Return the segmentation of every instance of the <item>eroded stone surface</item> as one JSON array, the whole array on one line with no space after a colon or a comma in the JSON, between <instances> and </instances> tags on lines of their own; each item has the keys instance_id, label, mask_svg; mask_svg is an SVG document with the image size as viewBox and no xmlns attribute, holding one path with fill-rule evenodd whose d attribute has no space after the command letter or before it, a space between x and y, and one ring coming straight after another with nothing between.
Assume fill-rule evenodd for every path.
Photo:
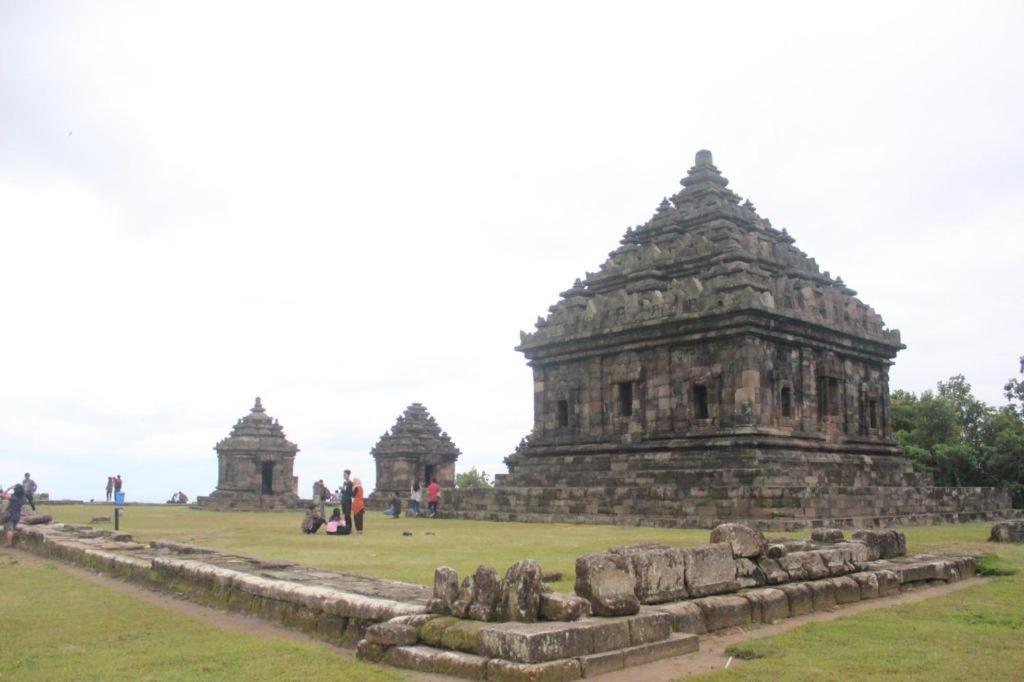
<instances>
[{"instance_id":1,"label":"eroded stone surface","mask_svg":"<svg viewBox=\"0 0 1024 682\"><path fill-rule=\"evenodd\" d=\"M521 560L512 565L508 570L502 582L497 611L499 620L530 622L536 621L539 615L541 595L545 588L542 578L542 570L535 560Z\"/></svg>"},{"instance_id":2,"label":"eroded stone surface","mask_svg":"<svg viewBox=\"0 0 1024 682\"><path fill-rule=\"evenodd\" d=\"M412 645L417 642L417 628L411 625L389 622L372 624L366 631L366 639L373 643L385 646L397 646Z\"/></svg>"},{"instance_id":3,"label":"eroded stone surface","mask_svg":"<svg viewBox=\"0 0 1024 682\"><path fill-rule=\"evenodd\" d=\"M992 527L989 540L993 542L1015 542L1017 543L1024 542L1024 520L1015 520L1011 521L1003 521L995 523Z\"/></svg>"},{"instance_id":4,"label":"eroded stone surface","mask_svg":"<svg viewBox=\"0 0 1024 682\"><path fill-rule=\"evenodd\" d=\"M476 620L485 621L494 620L497 606L501 593L501 579L498 573L493 567L480 565L474 575L475 594L468 613L469 617Z\"/></svg>"},{"instance_id":5,"label":"eroded stone surface","mask_svg":"<svg viewBox=\"0 0 1024 682\"><path fill-rule=\"evenodd\" d=\"M453 568L442 566L435 570L433 586L433 597L427 606L431 612L439 614L451 614L453 606L458 597L459 591L458 573Z\"/></svg>"},{"instance_id":6,"label":"eroded stone surface","mask_svg":"<svg viewBox=\"0 0 1024 682\"><path fill-rule=\"evenodd\" d=\"M743 596L714 596L695 599L694 601L704 613L706 627L709 633L731 627L750 624L752 620L752 614L750 604Z\"/></svg>"},{"instance_id":7,"label":"eroded stone surface","mask_svg":"<svg viewBox=\"0 0 1024 682\"><path fill-rule=\"evenodd\" d=\"M811 536L812 542L825 543L829 544L844 541L845 537L842 530L837 528L816 528L812 530Z\"/></svg>"},{"instance_id":8,"label":"eroded stone surface","mask_svg":"<svg viewBox=\"0 0 1024 682\"><path fill-rule=\"evenodd\" d=\"M541 595L540 614L543 619L553 621L575 621L590 615L591 606L589 601L577 595L570 595L554 592L546 592Z\"/></svg>"},{"instance_id":9,"label":"eroded stone surface","mask_svg":"<svg viewBox=\"0 0 1024 682\"><path fill-rule=\"evenodd\" d=\"M756 558L763 553L767 544L764 536L760 531L738 523L727 523L719 525L712 529L710 536L710 544L725 542L730 543L734 558Z\"/></svg>"},{"instance_id":10,"label":"eroded stone surface","mask_svg":"<svg viewBox=\"0 0 1024 682\"><path fill-rule=\"evenodd\" d=\"M853 538L865 544L875 555L871 558L888 559L906 555L906 543L904 534L900 531L892 529L878 530L862 529L854 532Z\"/></svg>"},{"instance_id":11,"label":"eroded stone surface","mask_svg":"<svg viewBox=\"0 0 1024 682\"><path fill-rule=\"evenodd\" d=\"M688 595L685 582L685 551L658 544L647 544L616 548L609 551L625 557L629 562L630 570L636 581L635 593L639 601L644 604L656 604L684 598Z\"/></svg>"},{"instance_id":12,"label":"eroded stone surface","mask_svg":"<svg viewBox=\"0 0 1024 682\"><path fill-rule=\"evenodd\" d=\"M708 631L705 622L704 613L697 604L692 601L681 601L652 607L668 615L671 627L674 632L693 634L704 634Z\"/></svg>"},{"instance_id":13,"label":"eroded stone surface","mask_svg":"<svg viewBox=\"0 0 1024 682\"><path fill-rule=\"evenodd\" d=\"M618 616L638 613L640 604L636 596L636 581L631 572L631 562L623 555L605 552L578 557L576 561L576 577L575 590L578 595L589 600L593 614L599 616Z\"/></svg>"},{"instance_id":14,"label":"eroded stone surface","mask_svg":"<svg viewBox=\"0 0 1024 682\"><path fill-rule=\"evenodd\" d=\"M727 542L685 549L686 585L691 596L704 596L735 591L740 587L736 579L736 565L733 558L731 545Z\"/></svg>"},{"instance_id":15,"label":"eroded stone surface","mask_svg":"<svg viewBox=\"0 0 1024 682\"><path fill-rule=\"evenodd\" d=\"M741 595L750 602L752 622L770 624L790 617L789 601L786 593L778 589L769 588L746 591Z\"/></svg>"}]
</instances>

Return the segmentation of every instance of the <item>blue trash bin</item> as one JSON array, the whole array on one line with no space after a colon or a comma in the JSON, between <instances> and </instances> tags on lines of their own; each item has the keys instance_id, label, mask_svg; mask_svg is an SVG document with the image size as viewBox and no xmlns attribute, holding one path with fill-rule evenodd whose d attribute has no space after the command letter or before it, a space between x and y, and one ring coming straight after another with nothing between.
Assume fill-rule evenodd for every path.
<instances>
[{"instance_id":1,"label":"blue trash bin","mask_svg":"<svg viewBox=\"0 0 1024 682\"><path fill-rule=\"evenodd\" d=\"M118 506L123 506L125 503L125 494L122 490L115 493L115 504Z\"/></svg>"}]
</instances>

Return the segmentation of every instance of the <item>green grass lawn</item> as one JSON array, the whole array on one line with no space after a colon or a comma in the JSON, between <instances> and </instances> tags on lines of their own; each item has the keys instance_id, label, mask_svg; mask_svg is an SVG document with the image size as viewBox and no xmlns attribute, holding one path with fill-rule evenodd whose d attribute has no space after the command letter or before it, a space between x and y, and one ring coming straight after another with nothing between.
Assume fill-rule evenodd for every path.
<instances>
[{"instance_id":1,"label":"green grass lawn","mask_svg":"<svg viewBox=\"0 0 1024 682\"><path fill-rule=\"evenodd\" d=\"M405 679L400 671L362 663L343 656L325 644L299 642L227 630L194 617L142 601L136 597L80 578L60 569L56 564L22 553L0 552L0 640L0 679L38 680L265 679L311 679L388 680Z\"/></svg>"},{"instance_id":2,"label":"green grass lawn","mask_svg":"<svg viewBox=\"0 0 1024 682\"><path fill-rule=\"evenodd\" d=\"M890 607L820 623L810 623L782 635L751 640L732 652L749 660L717 675L746 679L812 680L889 679L1024 679L1024 546L987 544L990 523L905 528L909 552L993 553L996 566L1019 573L945 596L910 605ZM566 578L554 587L571 592L575 556L624 544L657 540L678 546L707 543L708 531L599 526L499 523L420 519L390 519L375 511L368 514L365 535L348 537L304 536L298 529L301 513L220 513L156 506L129 507L122 527L143 541L163 537L265 558L279 558L320 567L429 584L436 566L450 565L464 575L483 562L502 570L518 559L535 558L547 570L563 571ZM91 517L109 514L109 506L48 506L57 521L88 522Z\"/></svg>"},{"instance_id":3,"label":"green grass lawn","mask_svg":"<svg viewBox=\"0 0 1024 682\"><path fill-rule=\"evenodd\" d=\"M432 585L434 569L445 564L456 569L461 577L475 570L479 564L490 564L502 572L519 559L535 558L545 571L561 571L566 579L552 585L557 590L572 591L575 558L579 555L629 543L658 541L679 545L707 543L708 531L563 524L500 523L403 517L396 520L377 512L367 512L364 534L348 536L304 535L299 530L302 512L209 512L169 506L128 506L120 527L141 541L165 538L263 558L288 560L322 568ZM40 511L53 515L56 522L88 523L92 517L112 515L111 507L96 505L40 505ZM413 532L411 537L403 536L403 531Z\"/></svg>"}]
</instances>

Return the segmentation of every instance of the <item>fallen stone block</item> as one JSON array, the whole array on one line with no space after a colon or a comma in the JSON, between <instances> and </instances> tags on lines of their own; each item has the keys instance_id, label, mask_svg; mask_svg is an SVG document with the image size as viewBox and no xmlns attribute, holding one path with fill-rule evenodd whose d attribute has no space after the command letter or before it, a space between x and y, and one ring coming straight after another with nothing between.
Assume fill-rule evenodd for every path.
<instances>
[{"instance_id":1,"label":"fallen stone block","mask_svg":"<svg viewBox=\"0 0 1024 682\"><path fill-rule=\"evenodd\" d=\"M443 648L477 654L480 647L479 640L481 631L488 625L483 621L463 620L455 623L444 629L441 635L440 644Z\"/></svg>"},{"instance_id":2,"label":"fallen stone block","mask_svg":"<svg viewBox=\"0 0 1024 682\"><path fill-rule=\"evenodd\" d=\"M690 601L682 601L673 603L659 605L654 608L668 615L672 631L687 634L705 634L707 630L703 612L698 605Z\"/></svg>"},{"instance_id":3,"label":"fallen stone block","mask_svg":"<svg viewBox=\"0 0 1024 682\"><path fill-rule=\"evenodd\" d=\"M476 593L474 576L466 576L461 583L456 599L452 602L450 611L452 615L461 618L466 618Z\"/></svg>"},{"instance_id":4,"label":"fallen stone block","mask_svg":"<svg viewBox=\"0 0 1024 682\"><path fill-rule=\"evenodd\" d=\"M787 551L785 544L772 543L767 545L763 556L773 559L777 559L785 555Z\"/></svg>"},{"instance_id":5,"label":"fallen stone block","mask_svg":"<svg viewBox=\"0 0 1024 682\"><path fill-rule=\"evenodd\" d=\"M481 565L477 568L474 578L474 584L475 592L472 603L468 610L468 617L480 621L489 621L494 620L501 595L502 583L497 571L493 567Z\"/></svg>"},{"instance_id":6,"label":"fallen stone block","mask_svg":"<svg viewBox=\"0 0 1024 682\"><path fill-rule=\"evenodd\" d=\"M639 614L628 617L630 636L630 644L634 646L666 639L671 632L671 624L667 614L652 608L645 608Z\"/></svg>"},{"instance_id":7,"label":"fallen stone block","mask_svg":"<svg viewBox=\"0 0 1024 682\"><path fill-rule=\"evenodd\" d=\"M852 573L849 577L856 581L860 589L860 598L863 600L879 598L879 585L878 576L873 572Z\"/></svg>"},{"instance_id":8,"label":"fallen stone block","mask_svg":"<svg viewBox=\"0 0 1024 682\"><path fill-rule=\"evenodd\" d=\"M383 658L385 653L390 647L373 642L366 639L361 639L356 646L356 655L357 659L374 663L380 662Z\"/></svg>"},{"instance_id":9,"label":"fallen stone block","mask_svg":"<svg viewBox=\"0 0 1024 682\"><path fill-rule=\"evenodd\" d=\"M764 551L767 544L765 537L760 531L738 523L724 523L713 528L710 535L710 544L729 543L734 558L754 558L760 556Z\"/></svg>"},{"instance_id":10,"label":"fallen stone block","mask_svg":"<svg viewBox=\"0 0 1024 682\"><path fill-rule=\"evenodd\" d=\"M830 610L836 608L835 590L835 586L829 578L822 580L809 581L804 584L811 590L811 594L814 611L818 612Z\"/></svg>"},{"instance_id":11,"label":"fallen stone block","mask_svg":"<svg viewBox=\"0 0 1024 682\"><path fill-rule=\"evenodd\" d=\"M449 567L438 567L435 571L433 587L433 597L428 603L427 607L430 612L445 615L450 614L454 603L458 597L459 585L457 571Z\"/></svg>"},{"instance_id":12,"label":"fallen stone block","mask_svg":"<svg viewBox=\"0 0 1024 682\"><path fill-rule=\"evenodd\" d=\"M906 555L906 543L904 534L900 531L891 529L879 530L862 529L855 532L853 538L867 545L879 559L889 559Z\"/></svg>"},{"instance_id":13,"label":"fallen stone block","mask_svg":"<svg viewBox=\"0 0 1024 682\"><path fill-rule=\"evenodd\" d=\"M830 544L844 541L845 537L842 530L835 528L818 528L812 530L811 537L812 541L826 544Z\"/></svg>"},{"instance_id":14,"label":"fallen stone block","mask_svg":"<svg viewBox=\"0 0 1024 682\"><path fill-rule=\"evenodd\" d=\"M540 609L540 615L543 619L551 621L575 621L590 615L591 605L589 601L576 595L570 595L554 592L550 592L541 594Z\"/></svg>"},{"instance_id":15,"label":"fallen stone block","mask_svg":"<svg viewBox=\"0 0 1024 682\"><path fill-rule=\"evenodd\" d=\"M583 656L593 653L593 632L579 623L501 623L491 624L480 630L478 653L484 656L523 663L538 663L560 659Z\"/></svg>"},{"instance_id":16,"label":"fallen stone block","mask_svg":"<svg viewBox=\"0 0 1024 682\"><path fill-rule=\"evenodd\" d=\"M756 561L757 565L765 579L766 584L773 585L789 582L790 578L787 572L781 566L778 560L761 556Z\"/></svg>"},{"instance_id":17,"label":"fallen stone block","mask_svg":"<svg viewBox=\"0 0 1024 682\"><path fill-rule=\"evenodd\" d=\"M416 644L418 636L416 628L410 625L388 622L372 624L366 631L366 639L373 643L385 646L403 646Z\"/></svg>"},{"instance_id":18,"label":"fallen stone block","mask_svg":"<svg viewBox=\"0 0 1024 682\"><path fill-rule=\"evenodd\" d=\"M622 651L624 667L632 667L676 656L684 655L696 652L699 648L699 637L695 635L677 633L661 641L630 647Z\"/></svg>"},{"instance_id":19,"label":"fallen stone block","mask_svg":"<svg viewBox=\"0 0 1024 682\"><path fill-rule=\"evenodd\" d=\"M752 620L751 609L748 600L740 596L712 596L693 600L704 613L705 624L709 633L726 628L750 624Z\"/></svg>"},{"instance_id":20,"label":"fallen stone block","mask_svg":"<svg viewBox=\"0 0 1024 682\"><path fill-rule=\"evenodd\" d=\"M636 595L636 582L631 573L631 563L625 556L604 552L579 557L576 561L576 575L575 590L578 595L590 601L593 614L599 616L615 616L637 614L640 605Z\"/></svg>"},{"instance_id":21,"label":"fallen stone block","mask_svg":"<svg viewBox=\"0 0 1024 682\"><path fill-rule=\"evenodd\" d=\"M765 585L767 581L765 574L754 561L745 558L735 559L737 580L741 588L759 587Z\"/></svg>"},{"instance_id":22,"label":"fallen stone block","mask_svg":"<svg viewBox=\"0 0 1024 682\"><path fill-rule=\"evenodd\" d=\"M635 594L640 602L646 604L656 604L684 598L688 595L685 582L685 551L657 544L645 544L614 548L608 552L625 557L629 563L630 570L636 581Z\"/></svg>"},{"instance_id":23,"label":"fallen stone block","mask_svg":"<svg viewBox=\"0 0 1024 682\"><path fill-rule=\"evenodd\" d=\"M777 560L782 569L786 571L791 581L820 579L828 576L829 572L824 563L820 554L814 551L791 552Z\"/></svg>"},{"instance_id":24,"label":"fallen stone block","mask_svg":"<svg viewBox=\"0 0 1024 682\"><path fill-rule=\"evenodd\" d=\"M449 616L441 616L426 622L418 627L418 639L421 643L440 648L444 631L449 627L461 622L459 619Z\"/></svg>"},{"instance_id":25,"label":"fallen stone block","mask_svg":"<svg viewBox=\"0 0 1024 682\"><path fill-rule=\"evenodd\" d=\"M810 587L803 583L791 583L778 586L780 590L786 595L788 600L790 617L794 617L814 612L813 595Z\"/></svg>"},{"instance_id":26,"label":"fallen stone block","mask_svg":"<svg viewBox=\"0 0 1024 682\"><path fill-rule=\"evenodd\" d=\"M861 600L861 591L859 583L851 577L840 577L832 578L831 581L835 589L835 601L837 605L853 603Z\"/></svg>"},{"instance_id":27,"label":"fallen stone block","mask_svg":"<svg viewBox=\"0 0 1024 682\"><path fill-rule=\"evenodd\" d=\"M698 597L736 591L740 588L736 578L736 566L733 558L731 545L727 542L685 549L686 585L690 595Z\"/></svg>"},{"instance_id":28,"label":"fallen stone block","mask_svg":"<svg viewBox=\"0 0 1024 682\"><path fill-rule=\"evenodd\" d=\"M1008 543L1013 542L1015 543L1024 542L1024 521L1002 521L994 524L991 529L989 541L994 542Z\"/></svg>"},{"instance_id":29,"label":"fallen stone block","mask_svg":"<svg viewBox=\"0 0 1024 682\"><path fill-rule=\"evenodd\" d=\"M774 588L762 588L748 591L740 595L750 603L752 622L770 624L788 618L790 614L789 600L785 592Z\"/></svg>"},{"instance_id":30,"label":"fallen stone block","mask_svg":"<svg viewBox=\"0 0 1024 682\"><path fill-rule=\"evenodd\" d=\"M900 581L899 577L895 572L888 570L876 570L874 573L878 579L879 587L879 597L893 596L899 594L900 590Z\"/></svg>"},{"instance_id":31,"label":"fallen stone block","mask_svg":"<svg viewBox=\"0 0 1024 682\"><path fill-rule=\"evenodd\" d=\"M446 651L424 646L389 647L383 657L381 662L395 667L457 677L482 680L487 678L488 660L482 657L460 652Z\"/></svg>"},{"instance_id":32,"label":"fallen stone block","mask_svg":"<svg viewBox=\"0 0 1024 682\"><path fill-rule=\"evenodd\" d=\"M545 586L541 578L542 572L538 563L533 560L521 560L512 565L508 570L502 583L497 609L497 616L499 620L526 622L535 622L539 616L541 596Z\"/></svg>"},{"instance_id":33,"label":"fallen stone block","mask_svg":"<svg viewBox=\"0 0 1024 682\"><path fill-rule=\"evenodd\" d=\"M581 665L578 659L559 660L536 664L527 664L497 659L488 661L487 670L487 679L496 682L557 682L580 679L582 675Z\"/></svg>"}]
</instances>

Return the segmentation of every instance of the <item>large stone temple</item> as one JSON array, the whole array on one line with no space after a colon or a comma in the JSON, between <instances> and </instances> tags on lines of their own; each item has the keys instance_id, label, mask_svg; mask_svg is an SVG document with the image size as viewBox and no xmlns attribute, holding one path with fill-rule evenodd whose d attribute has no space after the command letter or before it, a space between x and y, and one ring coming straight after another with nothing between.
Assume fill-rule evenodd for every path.
<instances>
[{"instance_id":1,"label":"large stone temple","mask_svg":"<svg viewBox=\"0 0 1024 682\"><path fill-rule=\"evenodd\" d=\"M297 493L297 479L293 474L293 466L298 447L287 440L280 424L267 414L258 396L249 414L239 419L232 429L230 436L220 441L215 447L218 457L218 482L216 490L207 497L199 497L197 503L200 507L219 510L263 510L300 507L301 503Z\"/></svg>"},{"instance_id":2,"label":"large stone temple","mask_svg":"<svg viewBox=\"0 0 1024 682\"><path fill-rule=\"evenodd\" d=\"M455 462L461 453L446 432L442 431L434 418L421 403L412 403L396 421L390 430L384 433L370 452L376 462L376 487L372 496L378 504L397 494L403 498L407 497L413 483L418 481L424 489L434 478L445 490L455 486Z\"/></svg>"},{"instance_id":3,"label":"large stone temple","mask_svg":"<svg viewBox=\"0 0 1024 682\"><path fill-rule=\"evenodd\" d=\"M675 526L709 526L721 521L745 520L767 528L825 524L864 525L986 518L1011 508L1008 494L993 488L934 488L930 476L916 472L892 438L888 370L902 345L899 331L886 329L881 317L838 277L833 277L794 245L794 239L757 214L753 205L730 190L708 151L700 151L679 192L663 200L651 219L627 233L599 270L577 280L519 345L534 373L534 425L531 433L506 461L510 473L498 476L494 491L457 491L443 505L452 516L487 519L597 521Z\"/></svg>"}]
</instances>

